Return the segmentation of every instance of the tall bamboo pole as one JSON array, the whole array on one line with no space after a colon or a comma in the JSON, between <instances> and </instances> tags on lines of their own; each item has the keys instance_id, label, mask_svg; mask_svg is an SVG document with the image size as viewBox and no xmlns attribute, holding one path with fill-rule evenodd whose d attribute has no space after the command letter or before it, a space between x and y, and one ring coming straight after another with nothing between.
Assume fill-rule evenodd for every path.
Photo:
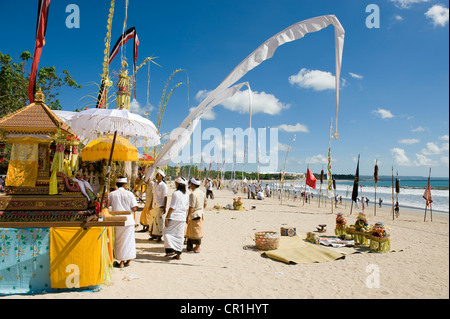
<instances>
[{"instance_id":1,"label":"tall bamboo pole","mask_svg":"<svg viewBox=\"0 0 450 319\"><path fill-rule=\"evenodd\" d=\"M376 194L378 178L378 170L377 159L375 164L374 171L374 175L375 187L375 191L374 208L374 216L376 216Z\"/></svg>"},{"instance_id":2,"label":"tall bamboo pole","mask_svg":"<svg viewBox=\"0 0 450 319\"><path fill-rule=\"evenodd\" d=\"M393 166L392 169L392 215L394 221L395 219L394 202L394 179Z\"/></svg>"},{"instance_id":3,"label":"tall bamboo pole","mask_svg":"<svg viewBox=\"0 0 450 319\"><path fill-rule=\"evenodd\" d=\"M280 198L281 200L280 204L282 204L283 192L283 188L284 176L286 167L287 159L291 146L292 142L295 141L296 136L295 133L291 140L289 144L288 150L287 150L284 164L283 173L281 177L281 194Z\"/></svg>"}]
</instances>

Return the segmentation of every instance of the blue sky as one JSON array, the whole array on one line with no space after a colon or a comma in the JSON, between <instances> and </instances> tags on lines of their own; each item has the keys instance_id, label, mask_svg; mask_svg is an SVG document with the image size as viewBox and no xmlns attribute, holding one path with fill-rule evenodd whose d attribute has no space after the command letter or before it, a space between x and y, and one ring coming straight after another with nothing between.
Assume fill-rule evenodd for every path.
<instances>
[{"instance_id":1,"label":"blue sky","mask_svg":"<svg viewBox=\"0 0 450 319\"><path fill-rule=\"evenodd\" d=\"M378 159L381 175L390 175L392 166L401 175L426 176L431 166L433 176L449 177L449 51L448 0L395 0L367 1L345 0L218 1L208 0L159 2L139 0L129 0L127 27L135 26L140 40L138 65L147 57L154 56L161 67L151 65L149 103L154 106L149 119L156 121L157 107L166 81L175 69L186 69L175 76L173 83L183 82L168 103L161 131L167 132L177 127L189 113L189 109L198 105L203 94L216 88L239 63L268 38L296 22L320 15L335 14L346 31L341 76L340 105L338 118L339 140L331 140L332 171L341 174L355 173L357 155L360 154L360 174L372 175L374 162ZM333 77L335 72L334 55L334 28L330 27L278 48L273 58L264 62L240 80L249 82L253 91L254 109L252 127L279 127L279 168L283 168L287 147L292 137L296 133L286 166L287 171L305 172L307 165L315 173L326 167L330 118L335 118ZM60 100L64 110L72 110L91 104L99 89L92 83L100 83L109 1L92 1L80 0L62 1L52 0L45 44L39 66L55 66L59 72L66 68L83 88L79 90L61 89ZM33 53L37 5L34 1L0 1L0 51L17 58L24 49ZM215 127L224 132L225 128L248 128L248 97L243 93L215 108L209 118L202 121L202 128ZM141 112L146 111L147 91L147 67L143 67L137 74L137 99ZM112 44L121 35L124 20L125 0L117 0L112 31ZM76 4L80 10L80 28L66 27L67 4ZM372 13L365 10L370 3L379 7L380 28L367 28L365 19ZM132 58L132 41L124 49L130 65ZM111 65L112 70L118 71L121 65L117 57ZM245 169L253 172L257 167L250 163Z\"/></svg>"}]
</instances>

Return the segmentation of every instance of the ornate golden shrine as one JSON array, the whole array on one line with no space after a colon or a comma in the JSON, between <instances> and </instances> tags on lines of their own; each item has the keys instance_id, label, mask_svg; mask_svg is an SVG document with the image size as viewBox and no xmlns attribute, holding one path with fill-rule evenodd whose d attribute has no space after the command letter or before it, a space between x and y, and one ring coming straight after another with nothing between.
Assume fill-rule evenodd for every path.
<instances>
[{"instance_id":1,"label":"ornate golden shrine","mask_svg":"<svg viewBox=\"0 0 450 319\"><path fill-rule=\"evenodd\" d=\"M64 153L70 152L74 155L78 155L78 143L75 135L65 123L52 112L45 104L44 96L40 90L35 95L35 102L0 119L0 142L12 145L11 154L5 185L6 194L0 197L0 221L7 215L11 220L13 212L36 211L87 211L89 201L83 196L77 183L73 183L64 171Z\"/></svg>"}]
</instances>

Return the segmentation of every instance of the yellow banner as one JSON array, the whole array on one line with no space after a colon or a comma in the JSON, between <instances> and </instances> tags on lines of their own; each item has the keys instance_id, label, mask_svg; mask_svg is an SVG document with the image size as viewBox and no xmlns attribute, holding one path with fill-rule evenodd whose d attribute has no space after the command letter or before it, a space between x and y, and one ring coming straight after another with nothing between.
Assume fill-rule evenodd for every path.
<instances>
[{"instance_id":1,"label":"yellow banner","mask_svg":"<svg viewBox=\"0 0 450 319\"><path fill-rule=\"evenodd\" d=\"M37 178L38 168L38 143L15 143L12 147L10 161L8 168L5 184L6 186L27 187L35 187Z\"/></svg>"}]
</instances>

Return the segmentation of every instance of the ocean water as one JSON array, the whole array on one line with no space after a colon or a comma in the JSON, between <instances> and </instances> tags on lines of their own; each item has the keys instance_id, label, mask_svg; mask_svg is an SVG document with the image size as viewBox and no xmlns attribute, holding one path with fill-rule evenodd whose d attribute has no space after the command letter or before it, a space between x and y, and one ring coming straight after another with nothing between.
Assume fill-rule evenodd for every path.
<instances>
[{"instance_id":1,"label":"ocean water","mask_svg":"<svg viewBox=\"0 0 450 319\"><path fill-rule=\"evenodd\" d=\"M410 208L424 210L426 202L423 197L427 184L427 179L400 178L400 191L398 195L399 207ZM432 190L431 192L433 203L431 204L433 212L449 213L449 179L432 179L430 183ZM376 189L376 201L381 198L383 207L392 206L392 180L383 179L378 181ZM373 180L365 180L361 179L359 184L358 197L364 196L369 198L369 207L373 206L375 198L375 184ZM353 181L342 181L336 180L336 193L344 199L351 200L351 196L353 187ZM285 189L290 187L292 183L297 191L304 190L305 182L293 182L287 181L285 184ZM320 188L320 183L318 180L316 190L307 187L307 191L312 191L316 197ZM322 185L322 192L326 194L326 180ZM273 183L273 185L276 189L280 183ZM394 198L397 199L397 194L394 187Z\"/></svg>"}]
</instances>

